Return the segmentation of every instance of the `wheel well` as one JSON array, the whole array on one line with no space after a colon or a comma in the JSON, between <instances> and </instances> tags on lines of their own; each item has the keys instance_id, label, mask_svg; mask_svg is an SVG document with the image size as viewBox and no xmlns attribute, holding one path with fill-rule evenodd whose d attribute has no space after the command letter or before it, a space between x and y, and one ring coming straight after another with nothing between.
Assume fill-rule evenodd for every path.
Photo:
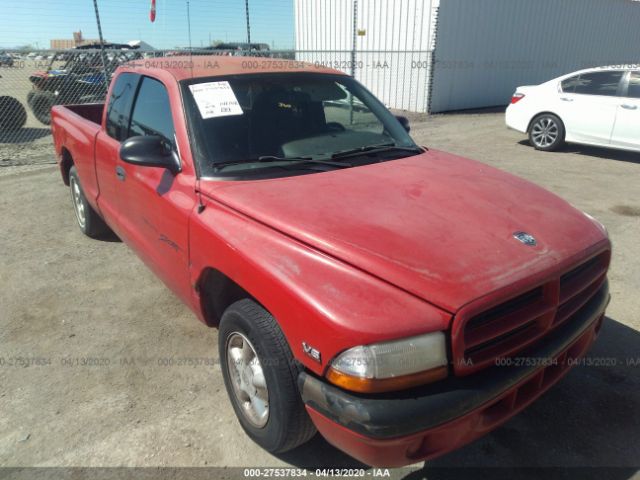
<instances>
[{"instance_id":1,"label":"wheel well","mask_svg":"<svg viewBox=\"0 0 640 480\"><path fill-rule=\"evenodd\" d=\"M74 163L70 153L67 149L63 147L62 150L61 173L62 173L63 181L66 186L69 186L69 174L70 170Z\"/></svg>"},{"instance_id":2,"label":"wheel well","mask_svg":"<svg viewBox=\"0 0 640 480\"><path fill-rule=\"evenodd\" d=\"M247 298L251 299L257 302L253 296L230 278L218 270L213 268L208 268L202 274L198 283L198 288L200 292L201 306L207 326L216 327L219 323L224 312L229 306L239 300Z\"/></svg>"},{"instance_id":3,"label":"wheel well","mask_svg":"<svg viewBox=\"0 0 640 480\"><path fill-rule=\"evenodd\" d=\"M538 113L532 117L528 125L527 129L527 133L529 133L532 125L535 119L542 115L549 114L549 115L553 115L559 119L562 123L563 128L564 127L564 123L561 117L557 114L553 112L549 111L544 111Z\"/></svg>"}]
</instances>

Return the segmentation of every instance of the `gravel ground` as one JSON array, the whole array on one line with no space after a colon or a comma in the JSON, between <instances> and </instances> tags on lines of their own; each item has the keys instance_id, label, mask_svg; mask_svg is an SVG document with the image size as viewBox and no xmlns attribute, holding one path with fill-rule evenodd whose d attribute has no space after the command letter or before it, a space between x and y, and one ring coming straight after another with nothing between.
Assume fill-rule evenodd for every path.
<instances>
[{"instance_id":1,"label":"gravel ground","mask_svg":"<svg viewBox=\"0 0 640 480\"><path fill-rule=\"evenodd\" d=\"M216 330L205 328L121 242L88 240L76 227L67 191L54 167L41 165L54 161L51 149L38 155L25 149L23 166L0 168L0 206L3 212L0 236L0 413L0 466L115 466L256 466L360 466L317 436L311 443L285 455L272 456L253 444L242 431L227 399L217 361ZM403 470L395 474L412 478L466 478L472 473L466 468L521 467L618 467L604 471L569 470L569 476L627 479L634 476L640 455L640 314L639 199L640 155L573 146L558 153L540 153L527 146L520 134L505 129L501 112L411 117L414 138L425 145L470 157L530 179L560 195L601 220L608 228L615 248L610 278L613 298L603 330L589 357L602 364L577 367L559 384L528 409L492 433L466 447L427 464L418 471ZM538 478L539 470L490 470L514 478ZM39 359L41 365L21 366L20 358ZM201 366L179 364L182 359L201 359ZM66 471L51 471L50 477L60 478ZM20 477L20 472L4 471L5 475Z\"/></svg>"}]
</instances>

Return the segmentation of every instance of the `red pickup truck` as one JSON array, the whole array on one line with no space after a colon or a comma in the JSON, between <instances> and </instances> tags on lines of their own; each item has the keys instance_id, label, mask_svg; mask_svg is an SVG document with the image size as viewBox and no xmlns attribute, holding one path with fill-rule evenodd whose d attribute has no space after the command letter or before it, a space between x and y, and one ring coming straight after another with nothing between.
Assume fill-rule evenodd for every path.
<instances>
[{"instance_id":1,"label":"red pickup truck","mask_svg":"<svg viewBox=\"0 0 640 480\"><path fill-rule=\"evenodd\" d=\"M52 127L62 179L69 186L78 224L92 238L113 230L209 326L219 327L219 353L225 385L240 423L251 438L270 452L286 452L320 432L330 443L371 466L399 466L438 456L473 440L506 421L555 384L590 347L600 329L610 296L606 277L612 249L605 228L593 218L537 186L490 166L414 144L406 118L396 117L356 80L339 72L304 63L236 57L196 57L121 66L114 75L105 105L57 106L52 109Z\"/></svg>"}]
</instances>

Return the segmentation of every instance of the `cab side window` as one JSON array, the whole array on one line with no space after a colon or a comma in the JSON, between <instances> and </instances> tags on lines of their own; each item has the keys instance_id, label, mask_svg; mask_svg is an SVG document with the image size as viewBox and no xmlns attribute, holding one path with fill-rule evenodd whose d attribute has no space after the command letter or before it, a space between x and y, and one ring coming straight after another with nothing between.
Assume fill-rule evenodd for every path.
<instances>
[{"instance_id":1,"label":"cab side window","mask_svg":"<svg viewBox=\"0 0 640 480\"><path fill-rule=\"evenodd\" d=\"M131 73L122 73L117 78L108 101L106 124L106 131L109 136L120 141L124 141L128 135L130 115L133 100L139 78L139 75Z\"/></svg>"},{"instance_id":2,"label":"cab side window","mask_svg":"<svg viewBox=\"0 0 640 480\"><path fill-rule=\"evenodd\" d=\"M173 145L175 144L175 131L172 118L168 92L162 83L154 79L147 77L143 77L135 102L132 115L129 136L146 135L160 135Z\"/></svg>"}]
</instances>

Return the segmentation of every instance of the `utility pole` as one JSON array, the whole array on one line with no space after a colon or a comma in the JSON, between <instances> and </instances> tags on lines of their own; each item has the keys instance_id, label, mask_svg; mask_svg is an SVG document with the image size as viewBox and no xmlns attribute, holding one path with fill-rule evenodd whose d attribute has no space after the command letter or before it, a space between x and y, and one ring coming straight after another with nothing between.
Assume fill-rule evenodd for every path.
<instances>
[{"instance_id":1,"label":"utility pole","mask_svg":"<svg viewBox=\"0 0 640 480\"><path fill-rule=\"evenodd\" d=\"M107 83L110 75L107 65L106 56L104 50L104 41L102 33L101 24L100 20L98 7L97 0L93 0L94 7L97 25L99 37L102 63L105 76L105 83Z\"/></svg>"},{"instance_id":2,"label":"utility pole","mask_svg":"<svg viewBox=\"0 0 640 480\"><path fill-rule=\"evenodd\" d=\"M247 37L248 49L251 50L251 45L250 26L249 5L249 0L245 0L246 19Z\"/></svg>"}]
</instances>

